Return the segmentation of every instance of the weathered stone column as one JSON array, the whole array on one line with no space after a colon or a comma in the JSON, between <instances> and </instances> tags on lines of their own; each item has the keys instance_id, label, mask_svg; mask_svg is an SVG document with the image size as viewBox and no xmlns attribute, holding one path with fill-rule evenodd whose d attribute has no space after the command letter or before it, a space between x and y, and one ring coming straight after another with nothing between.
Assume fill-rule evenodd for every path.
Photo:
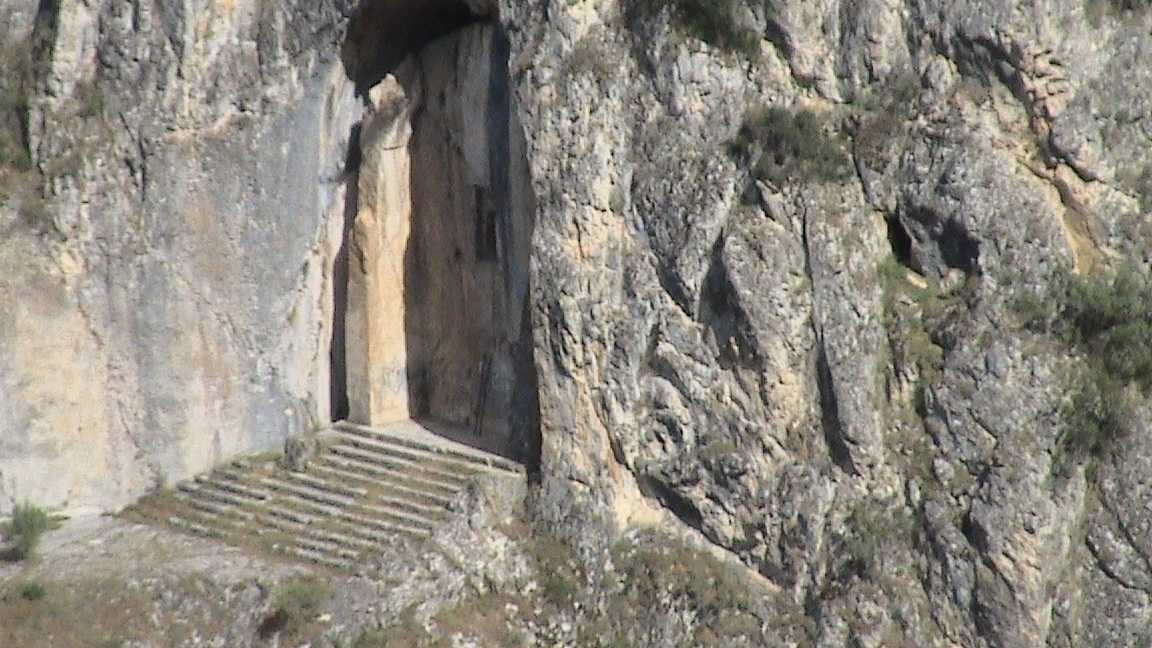
<instances>
[{"instance_id":1,"label":"weathered stone column","mask_svg":"<svg viewBox=\"0 0 1152 648\"><path fill-rule=\"evenodd\" d=\"M361 132L361 166L359 172L359 205L351 236L347 316L347 366L350 421L371 425L409 418L409 395L407 375L408 355L405 327L405 275L412 216L410 140L412 135L412 116L420 100L417 75L404 73L411 69L406 65L371 90L373 109L364 119Z\"/></svg>"}]
</instances>

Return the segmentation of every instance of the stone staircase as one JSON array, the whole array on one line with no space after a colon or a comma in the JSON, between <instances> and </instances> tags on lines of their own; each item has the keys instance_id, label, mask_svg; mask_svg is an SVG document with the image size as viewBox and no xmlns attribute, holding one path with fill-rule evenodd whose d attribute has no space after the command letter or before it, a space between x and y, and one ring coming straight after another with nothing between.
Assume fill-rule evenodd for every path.
<instances>
[{"instance_id":1,"label":"stone staircase","mask_svg":"<svg viewBox=\"0 0 1152 648\"><path fill-rule=\"evenodd\" d=\"M372 428L342 422L318 435L319 448L303 470L288 470L272 459L243 459L165 491L143 499L126 512L129 517L168 524L179 529L246 547L252 547L342 570L353 570L367 557L399 540L423 540L450 515L452 501L471 481L485 477L522 491L526 473L519 463L436 436L417 423L408 421Z\"/></svg>"}]
</instances>

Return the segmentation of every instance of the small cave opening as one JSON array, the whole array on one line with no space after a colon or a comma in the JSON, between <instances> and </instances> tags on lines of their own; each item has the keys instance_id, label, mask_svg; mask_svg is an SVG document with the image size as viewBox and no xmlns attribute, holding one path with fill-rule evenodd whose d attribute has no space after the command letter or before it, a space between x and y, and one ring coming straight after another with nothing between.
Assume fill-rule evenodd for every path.
<instances>
[{"instance_id":1,"label":"small cave opening","mask_svg":"<svg viewBox=\"0 0 1152 648\"><path fill-rule=\"evenodd\" d=\"M886 219L887 238L893 255L899 264L908 268L912 268L913 258L913 240L897 215L889 215Z\"/></svg>"},{"instance_id":2,"label":"small cave opening","mask_svg":"<svg viewBox=\"0 0 1152 648\"><path fill-rule=\"evenodd\" d=\"M429 43L475 23L491 20L490 16L475 13L463 0L365 0L354 11L351 17L346 38L340 52L346 73L355 83L358 96L366 97L369 89L381 82L406 59L418 53Z\"/></svg>"},{"instance_id":3,"label":"small cave opening","mask_svg":"<svg viewBox=\"0 0 1152 648\"><path fill-rule=\"evenodd\" d=\"M949 220L944 223L939 245L942 258L948 267L958 269L968 276L979 273L980 243L967 230L963 225L953 220Z\"/></svg>"},{"instance_id":4,"label":"small cave opening","mask_svg":"<svg viewBox=\"0 0 1152 648\"><path fill-rule=\"evenodd\" d=\"M531 472L540 462L539 410L529 303L529 264L535 205L528 170L526 148L508 72L509 43L498 21L473 12L460 0L364 2L354 13L341 57L365 109L356 137L359 143L349 191L347 250L335 280L345 286L334 302L345 311L340 351L333 343L333 415L369 426L414 419L436 434L523 461ZM339 373L335 356L342 353L344 361Z\"/></svg>"},{"instance_id":5,"label":"small cave opening","mask_svg":"<svg viewBox=\"0 0 1152 648\"><path fill-rule=\"evenodd\" d=\"M968 230L963 223L952 217L943 216L922 206L908 208L903 214L890 216L886 219L888 239L893 253L899 263L921 274L930 274L939 277L951 270L957 270L970 277L979 274L980 243ZM912 223L918 235L919 251L906 223Z\"/></svg>"}]
</instances>

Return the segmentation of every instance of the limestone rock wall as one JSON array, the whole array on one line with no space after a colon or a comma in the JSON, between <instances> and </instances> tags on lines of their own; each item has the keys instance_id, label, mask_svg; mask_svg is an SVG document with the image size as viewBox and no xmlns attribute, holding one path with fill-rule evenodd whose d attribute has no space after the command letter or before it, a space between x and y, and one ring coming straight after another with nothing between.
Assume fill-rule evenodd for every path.
<instances>
[{"instance_id":1,"label":"limestone rock wall","mask_svg":"<svg viewBox=\"0 0 1152 648\"><path fill-rule=\"evenodd\" d=\"M351 241L347 322L347 355L350 420L371 426L411 418L409 375L409 316L408 283L412 265L409 255L412 239L413 206L411 143L414 116L419 109L422 96L420 78L409 65L374 88L370 99L374 108L362 124L360 146L362 160L358 173L358 189Z\"/></svg>"},{"instance_id":2,"label":"limestone rock wall","mask_svg":"<svg viewBox=\"0 0 1152 648\"><path fill-rule=\"evenodd\" d=\"M54 508L117 507L155 484L187 477L237 453L277 448L287 434L309 429L328 416L328 346L331 335L331 267L342 233L346 142L360 111L337 55L348 6L340 3L176 2L41 3L35 34L12 27L3 35L9 48L37 47L25 121L38 192L12 193L0 208L0 399L0 511L25 498ZM32 199L43 189L44 203Z\"/></svg>"},{"instance_id":3,"label":"limestone rock wall","mask_svg":"<svg viewBox=\"0 0 1152 648\"><path fill-rule=\"evenodd\" d=\"M1137 433L1094 460L1057 466L1069 381L1085 358L1022 325L1014 307L1021 293L1039 294L1061 270L1148 263L1152 16L1136 3L1070 0L749 1L716 4L727 12L719 33L682 12L696 3L613 0L475 0L474 10L495 11L509 41L511 131L523 128L523 156L509 154L510 178L530 177L530 189L509 199L536 205L528 274L503 283L510 295L526 290L533 345L509 353L533 358L539 385L516 379L510 405L538 409L543 447L535 511L543 521L596 549L624 527L664 524L688 530L761 575L783 603L806 611L810 646L1143 646L1152 615L1147 536L1147 407L1138 408ZM25 496L53 506L115 506L160 479L184 476L234 452L265 448L329 410L330 267L340 247L348 189L347 140L361 112L339 57L352 2L95 1L0 10L7 45L37 47L26 121L34 171L3 170L5 180L35 176L47 195L12 191L0 207L0 505ZM757 163L758 142L734 142L757 111L828 147ZM369 29L355 35L361 49L377 36Z\"/></svg>"},{"instance_id":4,"label":"limestone rock wall","mask_svg":"<svg viewBox=\"0 0 1152 648\"><path fill-rule=\"evenodd\" d=\"M782 598L804 606L813 620L812 645L1020 646L1141 645L1151 609L1141 560L1147 499L1128 479L1145 468L1146 435L1129 439L1099 461L1080 462L1067 475L1056 465L1070 378L1085 360L1020 325L1015 298L1042 290L1059 269L1147 263L1145 184L1152 92L1141 57L1149 51L1152 14L1124 3L1065 1L747 2L717 3L736 36L727 50L689 3L501 1L512 44L512 67L538 207L531 274L543 444L539 515L592 545L596 527L620 528L672 517L769 579ZM775 118L811 111L834 151L819 165L775 173L733 145L748 117L768 105L783 109ZM906 288L915 284L934 291L926 302Z\"/></svg>"},{"instance_id":5,"label":"limestone rock wall","mask_svg":"<svg viewBox=\"0 0 1152 648\"><path fill-rule=\"evenodd\" d=\"M495 24L481 22L425 47L418 58L425 87L425 102L413 145L415 171L413 189L417 196L414 224L421 231L414 252L415 275L411 289L420 309L413 321L414 346L418 351L415 367L422 381L420 411L433 417L474 428L506 445L519 448L527 431L513 428L515 386L530 382L531 355L516 354L519 346L531 347L531 334L527 322L528 272L534 208L524 157L523 129L516 120L507 73L508 44Z\"/></svg>"}]
</instances>

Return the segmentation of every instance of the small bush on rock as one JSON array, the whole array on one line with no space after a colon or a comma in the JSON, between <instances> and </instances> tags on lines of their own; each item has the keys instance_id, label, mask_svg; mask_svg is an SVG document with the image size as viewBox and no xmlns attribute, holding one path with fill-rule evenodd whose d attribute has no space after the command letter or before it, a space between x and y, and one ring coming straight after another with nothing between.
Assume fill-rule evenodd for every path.
<instances>
[{"instance_id":1,"label":"small bush on rock","mask_svg":"<svg viewBox=\"0 0 1152 648\"><path fill-rule=\"evenodd\" d=\"M257 632L260 637L266 639L278 634L289 637L299 634L317 615L321 607L331 594L330 587L318 578L313 576L299 576L287 580L280 587L276 596L273 612L263 620Z\"/></svg>"},{"instance_id":2,"label":"small bush on rock","mask_svg":"<svg viewBox=\"0 0 1152 648\"><path fill-rule=\"evenodd\" d=\"M672 22L679 30L704 42L726 51L740 54L748 58L759 57L760 38L757 33L741 24L736 13L741 0L634 0L629 8L633 17L647 22L666 9L671 12Z\"/></svg>"},{"instance_id":3,"label":"small bush on rock","mask_svg":"<svg viewBox=\"0 0 1152 648\"><path fill-rule=\"evenodd\" d=\"M9 560L23 560L31 557L34 553L44 532L50 528L51 522L47 513L42 509L29 503L16 504L11 522L7 525L4 535L10 544L5 557Z\"/></svg>"},{"instance_id":4,"label":"small bush on rock","mask_svg":"<svg viewBox=\"0 0 1152 648\"><path fill-rule=\"evenodd\" d=\"M673 539L653 534L640 536L636 541L623 540L612 549L612 562L620 573L623 589L620 593L626 601L664 601L666 605L687 611L693 618L694 645L733 645L743 641L763 642L766 638L762 618L765 613L761 596L736 567L723 563L711 556L683 545ZM643 626L642 618L633 618L636 610L618 609L602 620L606 626L600 630L610 636L615 635L618 645L629 645L634 638L628 632ZM782 617L776 622L787 623Z\"/></svg>"},{"instance_id":5,"label":"small bush on rock","mask_svg":"<svg viewBox=\"0 0 1152 648\"><path fill-rule=\"evenodd\" d=\"M1069 401L1061 411L1065 429L1061 441L1061 449L1075 457L1102 454L1118 439L1130 433L1137 395L1152 392L1152 281L1144 274L1127 267L1116 271L1083 276L1063 275L1055 278L1045 296L1026 296L1017 300L1017 310L1028 328L1049 333L1083 352L1087 364L1074 380Z\"/></svg>"},{"instance_id":6,"label":"small bush on rock","mask_svg":"<svg viewBox=\"0 0 1152 648\"><path fill-rule=\"evenodd\" d=\"M807 180L832 181L843 179L849 171L849 161L839 142L830 134L828 126L818 114L808 109L793 110L777 107L770 107L750 112L732 146L733 153L757 156L752 168L755 177L780 185L787 181Z\"/></svg>"},{"instance_id":7,"label":"small bush on rock","mask_svg":"<svg viewBox=\"0 0 1152 648\"><path fill-rule=\"evenodd\" d=\"M36 581L28 581L21 584L17 589L19 596L26 601L38 601L44 598L46 591L44 586L40 583Z\"/></svg>"}]
</instances>

